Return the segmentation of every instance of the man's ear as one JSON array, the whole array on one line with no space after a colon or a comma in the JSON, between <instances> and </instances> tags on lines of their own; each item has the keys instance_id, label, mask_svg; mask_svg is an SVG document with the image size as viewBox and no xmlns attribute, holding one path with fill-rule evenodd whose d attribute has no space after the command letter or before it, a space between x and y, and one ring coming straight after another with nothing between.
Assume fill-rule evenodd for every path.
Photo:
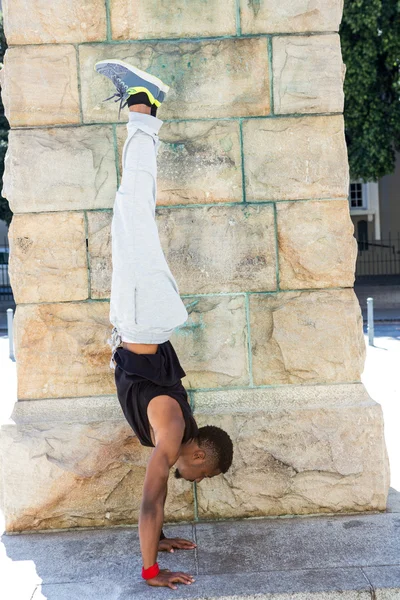
<instances>
[{"instance_id":1,"label":"man's ear","mask_svg":"<svg viewBox=\"0 0 400 600\"><path fill-rule=\"evenodd\" d=\"M194 460L199 460L204 461L206 458L206 454L204 450L200 449L199 449L194 452L193 457Z\"/></svg>"}]
</instances>

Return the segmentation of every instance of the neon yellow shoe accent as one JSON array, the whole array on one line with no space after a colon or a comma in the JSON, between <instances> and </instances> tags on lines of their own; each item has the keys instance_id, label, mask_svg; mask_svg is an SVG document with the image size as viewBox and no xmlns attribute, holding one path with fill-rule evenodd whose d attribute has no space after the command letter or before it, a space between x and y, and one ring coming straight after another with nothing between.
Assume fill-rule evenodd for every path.
<instances>
[{"instance_id":1,"label":"neon yellow shoe accent","mask_svg":"<svg viewBox=\"0 0 400 600\"><path fill-rule=\"evenodd\" d=\"M127 92L129 95L133 95L137 93L142 92L146 93L151 103L157 105L155 106L160 106L161 103L155 99L151 92L146 88L144 87L139 87L141 86L137 87L128 88Z\"/></svg>"}]
</instances>

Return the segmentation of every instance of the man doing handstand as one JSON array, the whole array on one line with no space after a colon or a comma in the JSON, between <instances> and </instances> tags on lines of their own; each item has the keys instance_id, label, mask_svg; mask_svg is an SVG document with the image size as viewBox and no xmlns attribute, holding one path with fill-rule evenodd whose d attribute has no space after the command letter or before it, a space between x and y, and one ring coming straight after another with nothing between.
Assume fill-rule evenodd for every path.
<instances>
[{"instance_id":1,"label":"man doing handstand","mask_svg":"<svg viewBox=\"0 0 400 600\"><path fill-rule=\"evenodd\" d=\"M194 580L192 576L181 572L160 571L157 562L158 550L191 549L196 546L189 540L166 539L162 531L169 469L176 464L175 477L198 483L206 477L213 477L226 472L231 465L233 452L232 441L226 432L215 426L197 427L181 379L185 374L169 339L175 328L187 321L188 314L162 250L155 218L157 165L156 158L159 146L158 132L163 123L156 115L157 109L164 100L169 87L156 77L118 60L106 60L96 64L95 69L113 81L116 88L116 101L120 100L120 110L127 104L130 112L122 158L123 173L121 183L116 194L111 230L112 244L112 274L110 308L110 320L113 327L111 339L112 355L110 366L114 369L118 398L125 416L143 446L154 447L146 471L139 520L139 533L143 564L142 575L149 585L176 588L175 582L189 584Z\"/></svg>"}]
</instances>

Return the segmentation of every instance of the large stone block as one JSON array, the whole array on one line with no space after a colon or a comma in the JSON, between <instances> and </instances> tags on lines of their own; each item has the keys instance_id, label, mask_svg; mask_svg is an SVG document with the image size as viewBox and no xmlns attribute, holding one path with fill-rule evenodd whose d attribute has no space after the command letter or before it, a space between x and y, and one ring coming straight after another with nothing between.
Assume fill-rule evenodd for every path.
<instances>
[{"instance_id":1,"label":"large stone block","mask_svg":"<svg viewBox=\"0 0 400 600\"><path fill-rule=\"evenodd\" d=\"M274 114L343 112L344 102L343 84L345 67L342 60L339 34L315 36L274 36L272 42L273 46L273 84Z\"/></svg>"},{"instance_id":2,"label":"large stone block","mask_svg":"<svg viewBox=\"0 0 400 600\"><path fill-rule=\"evenodd\" d=\"M58 398L113 393L115 392L114 371L110 368L111 348L107 343L112 327L109 321L109 304L105 302L87 302L83 303L73 303L30 305L17 305L15 317L15 337L18 383L18 399Z\"/></svg>"},{"instance_id":3,"label":"large stone block","mask_svg":"<svg viewBox=\"0 0 400 600\"><path fill-rule=\"evenodd\" d=\"M194 208L157 209L157 222L162 246L168 262L175 277L181 294L258 291L276 290L276 258L273 206L218 206ZM110 291L112 266L109 241L112 213L105 213L100 217L97 212L87 216L92 220L93 226L89 238L90 261L94 260L97 269L91 273L92 288L99 297L109 297ZM93 240L95 228L97 240Z\"/></svg>"},{"instance_id":4,"label":"large stone block","mask_svg":"<svg viewBox=\"0 0 400 600\"><path fill-rule=\"evenodd\" d=\"M202 482L196 487L200 518L212 518L335 512L351 512L371 510L385 510L389 484L389 467L384 440L382 408L370 398L361 384L334 386L289 386L259 390L232 390L224 392L194 392L195 416L199 425L212 424L222 427L231 435L234 443L234 458L232 467L224 476Z\"/></svg>"},{"instance_id":5,"label":"large stone block","mask_svg":"<svg viewBox=\"0 0 400 600\"><path fill-rule=\"evenodd\" d=\"M181 294L220 292L268 291L276 289L276 257L273 207L269 205L257 206L242 206L166 209L159 209L159 228L161 241L167 259L178 282Z\"/></svg>"},{"instance_id":6,"label":"large stone block","mask_svg":"<svg viewBox=\"0 0 400 600\"><path fill-rule=\"evenodd\" d=\"M159 134L161 143L158 154L157 203L161 205L169 205L202 203L233 202L242 200L242 180L239 123L234 121L181 121L164 123ZM126 126L117 127L117 134L121 159L123 144L126 138Z\"/></svg>"},{"instance_id":7,"label":"large stone block","mask_svg":"<svg viewBox=\"0 0 400 600\"><path fill-rule=\"evenodd\" d=\"M316 198L347 198L348 194L349 179L347 149L344 132L344 120L342 115L315 116L292 118L256 119L244 121L243 125L245 166L246 196L247 201L289 200Z\"/></svg>"},{"instance_id":8,"label":"large stone block","mask_svg":"<svg viewBox=\"0 0 400 600\"><path fill-rule=\"evenodd\" d=\"M240 0L241 27L242 33L280 33L328 31L338 31L342 17L343 7L343 0L314 0L311 5L309 0L283 0L278 3L274 0Z\"/></svg>"},{"instance_id":9,"label":"large stone block","mask_svg":"<svg viewBox=\"0 0 400 600\"><path fill-rule=\"evenodd\" d=\"M83 300L88 298L88 280L84 217L83 213L71 212L67 213L59 213L28 215L14 215L9 229L10 251L10 276L15 302L20 303L32 303L62 301Z\"/></svg>"},{"instance_id":10,"label":"large stone block","mask_svg":"<svg viewBox=\"0 0 400 600\"><path fill-rule=\"evenodd\" d=\"M117 182L112 127L92 127L38 129L30 130L15 130L10 132L3 187L3 195L9 200L11 209L14 213L75 210L80 209L109 208L113 207Z\"/></svg>"},{"instance_id":11,"label":"large stone block","mask_svg":"<svg viewBox=\"0 0 400 600\"><path fill-rule=\"evenodd\" d=\"M78 88L76 51L73 45L37 46L13 47L8 49L5 55L4 66L1 73L2 98L7 118L11 126L22 126L62 124L72 124L80 122L80 114Z\"/></svg>"},{"instance_id":12,"label":"large stone block","mask_svg":"<svg viewBox=\"0 0 400 600\"><path fill-rule=\"evenodd\" d=\"M88 228L88 248L90 259L90 270L91 298L97 299L110 297L112 267L111 256L111 226L112 212L87 212Z\"/></svg>"},{"instance_id":13,"label":"large stone block","mask_svg":"<svg viewBox=\"0 0 400 600\"><path fill-rule=\"evenodd\" d=\"M359 381L364 366L365 352L361 312L357 298L352 289L305 292L287 292L274 295L255 294L250 296L250 317L254 384L259 385L309 383L334 383Z\"/></svg>"},{"instance_id":14,"label":"large stone block","mask_svg":"<svg viewBox=\"0 0 400 600\"><path fill-rule=\"evenodd\" d=\"M382 407L370 399L361 383L348 385L292 386L253 390L234 390L214 392L194 392L195 416L199 425L210 424L220 426L231 435L234 445L234 458L232 467L225 475L201 482L197 487L199 518L223 518L251 516L385 510L389 484L389 468L384 439Z\"/></svg>"},{"instance_id":15,"label":"large stone block","mask_svg":"<svg viewBox=\"0 0 400 600\"><path fill-rule=\"evenodd\" d=\"M247 341L247 329L245 299L241 294L237 296L225 296L191 297L184 300L189 316L185 324L176 330L171 340L186 373L183 383L187 388L206 388L245 385L249 384Z\"/></svg>"},{"instance_id":16,"label":"large stone block","mask_svg":"<svg viewBox=\"0 0 400 600\"><path fill-rule=\"evenodd\" d=\"M106 37L106 12L104 0L70 0L66 2L62 0L36 0L32 2L28 0L3 0L3 6L5 33L8 44L13 45L51 43L61 43L68 42L73 43L97 41L103 41Z\"/></svg>"},{"instance_id":17,"label":"large stone block","mask_svg":"<svg viewBox=\"0 0 400 600\"><path fill-rule=\"evenodd\" d=\"M93 398L89 397L17 403L12 417L16 424L3 426L1 433L0 444L3 461L3 493L2 506L8 532L74 527L103 526L134 523L138 520L144 477L151 449L142 447L124 418L118 402L114 397ZM176 480L172 474L169 481L169 493L165 509L166 521L190 520L194 518L192 485L182 480Z\"/></svg>"},{"instance_id":18,"label":"large stone block","mask_svg":"<svg viewBox=\"0 0 400 600\"><path fill-rule=\"evenodd\" d=\"M338 200L295 202L283 202L277 204L277 216L279 251L280 289L294 289L336 287L352 287L354 283L354 276L357 253L357 243L353 235L354 227L350 217L348 200Z\"/></svg>"},{"instance_id":19,"label":"large stone block","mask_svg":"<svg viewBox=\"0 0 400 600\"><path fill-rule=\"evenodd\" d=\"M159 42L147 43L82 45L79 49L81 72L82 102L85 122L109 122L118 120L118 111L114 102L101 102L113 93L114 87L106 77L98 75L94 70L94 66L97 61L105 59L120 59L132 63L141 69L159 77L171 87L166 99L157 112L162 119L190 119L261 115L266 115L270 113L269 102L268 50L266 38L248 38L246 39L230 39L184 42Z\"/></svg>"},{"instance_id":20,"label":"large stone block","mask_svg":"<svg viewBox=\"0 0 400 600\"><path fill-rule=\"evenodd\" d=\"M111 14L112 38L119 40L136 39L185 37L200 36L205 37L209 36L230 35L236 34L236 5L235 0L228 0L222 3L218 0L203 0L199 2L188 2L184 0L174 0L173 6L167 2L161 2L154 0L141 0L134 2L127 0L111 0Z\"/></svg>"}]
</instances>

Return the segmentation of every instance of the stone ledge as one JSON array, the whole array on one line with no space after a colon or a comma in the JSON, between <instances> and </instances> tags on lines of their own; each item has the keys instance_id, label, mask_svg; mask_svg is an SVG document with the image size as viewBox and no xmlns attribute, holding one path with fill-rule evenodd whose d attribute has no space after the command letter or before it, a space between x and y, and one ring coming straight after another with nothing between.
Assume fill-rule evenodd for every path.
<instances>
[{"instance_id":1,"label":"stone ledge","mask_svg":"<svg viewBox=\"0 0 400 600\"><path fill-rule=\"evenodd\" d=\"M245 388L216 391L191 391L195 404L194 413L200 415L249 413L250 412L287 410L291 408L314 408L320 406L337 408L354 405L365 406L378 404L368 394L362 383L352 384L320 385L311 386L291 385L266 388ZM10 420L4 427L49 422L58 423L91 422L124 420L116 395L108 395L35 400L23 400L16 402Z\"/></svg>"},{"instance_id":2,"label":"stone ledge","mask_svg":"<svg viewBox=\"0 0 400 600\"><path fill-rule=\"evenodd\" d=\"M370 397L362 383L348 383L332 385L287 385L265 388L255 388L222 390L218 391L193 391L192 396L194 400L194 410L196 414L208 415L213 414L237 414L241 412L248 413L262 411L272 412L293 409L313 409L317 407L332 408L338 408L357 405L361 406L376 405L375 401Z\"/></svg>"}]
</instances>

